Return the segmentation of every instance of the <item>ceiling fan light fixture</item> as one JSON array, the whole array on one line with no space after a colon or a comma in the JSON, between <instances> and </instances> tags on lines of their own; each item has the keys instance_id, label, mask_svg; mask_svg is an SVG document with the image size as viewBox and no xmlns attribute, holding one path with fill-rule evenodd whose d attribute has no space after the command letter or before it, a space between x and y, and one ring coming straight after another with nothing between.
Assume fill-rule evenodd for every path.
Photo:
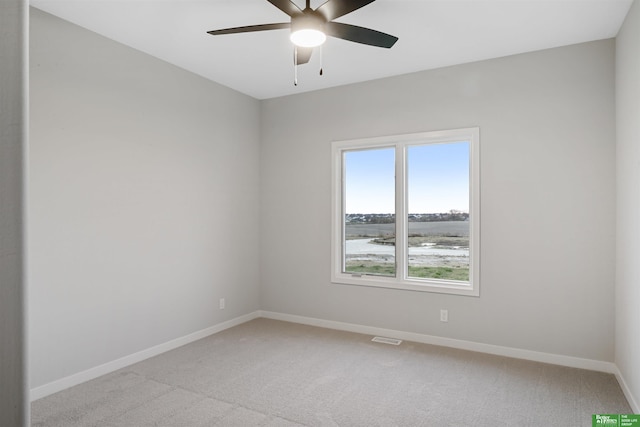
<instances>
[{"instance_id":1,"label":"ceiling fan light fixture","mask_svg":"<svg viewBox=\"0 0 640 427\"><path fill-rule=\"evenodd\" d=\"M291 33L290 38L293 44L300 47L315 47L323 44L326 40L326 35L322 31L315 29L302 29Z\"/></svg>"},{"instance_id":2,"label":"ceiling fan light fixture","mask_svg":"<svg viewBox=\"0 0 640 427\"><path fill-rule=\"evenodd\" d=\"M292 43L299 47L312 48L323 44L326 40L326 35L324 29L326 21L320 14L311 11L303 14L292 16L291 25L291 30L290 39Z\"/></svg>"}]
</instances>

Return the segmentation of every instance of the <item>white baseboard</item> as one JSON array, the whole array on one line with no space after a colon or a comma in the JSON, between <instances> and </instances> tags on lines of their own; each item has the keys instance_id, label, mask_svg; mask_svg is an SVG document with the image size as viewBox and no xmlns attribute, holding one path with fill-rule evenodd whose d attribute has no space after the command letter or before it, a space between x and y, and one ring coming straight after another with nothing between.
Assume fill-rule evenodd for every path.
<instances>
[{"instance_id":1,"label":"white baseboard","mask_svg":"<svg viewBox=\"0 0 640 427\"><path fill-rule=\"evenodd\" d=\"M367 326L274 312L264 311L256 311L196 332L78 373L35 388L30 390L30 399L33 401L131 365L198 340L260 317L350 332L394 338L410 341L447 347L564 366L610 373L615 375L634 413L640 413L640 407L628 387L620 371L614 363L573 357L500 346L475 342Z\"/></svg>"},{"instance_id":2,"label":"white baseboard","mask_svg":"<svg viewBox=\"0 0 640 427\"><path fill-rule=\"evenodd\" d=\"M382 336L416 342L497 355L557 365L609 373L614 374L618 371L614 363L601 361L520 349L468 341L421 334L360 325L287 314L265 311L260 311L261 317L298 323L332 329L371 335Z\"/></svg>"},{"instance_id":3,"label":"white baseboard","mask_svg":"<svg viewBox=\"0 0 640 427\"><path fill-rule=\"evenodd\" d=\"M616 366L615 373L616 378L626 398L629 403L634 414L640 414L640 406L637 401L633 395L624 378L622 374Z\"/></svg>"},{"instance_id":4,"label":"white baseboard","mask_svg":"<svg viewBox=\"0 0 640 427\"><path fill-rule=\"evenodd\" d=\"M123 368L198 340L238 325L260 317L260 312L256 311L221 323L176 339L115 360L35 388L30 390L30 400L33 401L82 383Z\"/></svg>"}]
</instances>

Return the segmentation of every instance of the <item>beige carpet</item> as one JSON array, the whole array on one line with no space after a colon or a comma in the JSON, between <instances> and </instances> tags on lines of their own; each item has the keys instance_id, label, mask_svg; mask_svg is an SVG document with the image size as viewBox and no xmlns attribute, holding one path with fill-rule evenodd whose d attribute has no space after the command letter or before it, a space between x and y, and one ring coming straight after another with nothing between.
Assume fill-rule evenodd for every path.
<instances>
[{"instance_id":1,"label":"beige carpet","mask_svg":"<svg viewBox=\"0 0 640 427\"><path fill-rule=\"evenodd\" d=\"M397 346L373 343L369 336L264 319L258 319L132 366L34 402L32 406L32 426L80 426L279 426L591 426L591 415L597 413L632 413L613 375L407 342Z\"/></svg>"}]
</instances>

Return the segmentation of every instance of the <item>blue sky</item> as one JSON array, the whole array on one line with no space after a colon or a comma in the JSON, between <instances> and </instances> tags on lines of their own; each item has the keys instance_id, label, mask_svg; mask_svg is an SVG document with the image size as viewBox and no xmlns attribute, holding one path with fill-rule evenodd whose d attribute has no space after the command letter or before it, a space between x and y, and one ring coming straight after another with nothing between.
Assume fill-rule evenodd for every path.
<instances>
[{"instance_id":1,"label":"blue sky","mask_svg":"<svg viewBox=\"0 0 640 427\"><path fill-rule=\"evenodd\" d=\"M408 173L409 213L434 213L447 212L453 209L468 212L469 202L468 190L469 176L469 144L465 142L455 143L408 146ZM395 198L394 193L395 184L394 171L394 147L368 150L352 151L345 153L346 171L346 213L394 213Z\"/></svg>"}]
</instances>

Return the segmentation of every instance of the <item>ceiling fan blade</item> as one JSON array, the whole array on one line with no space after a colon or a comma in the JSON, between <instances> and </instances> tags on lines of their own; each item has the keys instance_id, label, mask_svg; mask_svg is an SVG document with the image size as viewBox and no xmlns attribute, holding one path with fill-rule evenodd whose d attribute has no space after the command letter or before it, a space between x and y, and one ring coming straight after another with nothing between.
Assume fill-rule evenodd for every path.
<instances>
[{"instance_id":1,"label":"ceiling fan blade","mask_svg":"<svg viewBox=\"0 0 640 427\"><path fill-rule=\"evenodd\" d=\"M337 18L352 12L376 0L328 0L315 10L323 14L327 21L331 21Z\"/></svg>"},{"instance_id":2,"label":"ceiling fan blade","mask_svg":"<svg viewBox=\"0 0 640 427\"><path fill-rule=\"evenodd\" d=\"M296 4L289 0L266 0L270 3L288 15L291 16L302 13L302 11Z\"/></svg>"},{"instance_id":3,"label":"ceiling fan blade","mask_svg":"<svg viewBox=\"0 0 640 427\"><path fill-rule=\"evenodd\" d=\"M274 30L281 29L290 28L290 23L276 23L272 24L265 24L248 26L238 27L216 30L209 31L206 33L213 35L233 34L260 31Z\"/></svg>"},{"instance_id":4,"label":"ceiling fan blade","mask_svg":"<svg viewBox=\"0 0 640 427\"><path fill-rule=\"evenodd\" d=\"M362 27L346 24L334 22L328 22L325 27L325 31L327 35L358 43L379 47L390 48L394 45L398 38L394 36L374 30Z\"/></svg>"},{"instance_id":5,"label":"ceiling fan blade","mask_svg":"<svg viewBox=\"0 0 640 427\"><path fill-rule=\"evenodd\" d=\"M299 47L295 47L293 48L298 50L297 51L297 65L300 65L308 63L313 52L313 48ZM294 50L294 64L296 64L296 51Z\"/></svg>"}]
</instances>

